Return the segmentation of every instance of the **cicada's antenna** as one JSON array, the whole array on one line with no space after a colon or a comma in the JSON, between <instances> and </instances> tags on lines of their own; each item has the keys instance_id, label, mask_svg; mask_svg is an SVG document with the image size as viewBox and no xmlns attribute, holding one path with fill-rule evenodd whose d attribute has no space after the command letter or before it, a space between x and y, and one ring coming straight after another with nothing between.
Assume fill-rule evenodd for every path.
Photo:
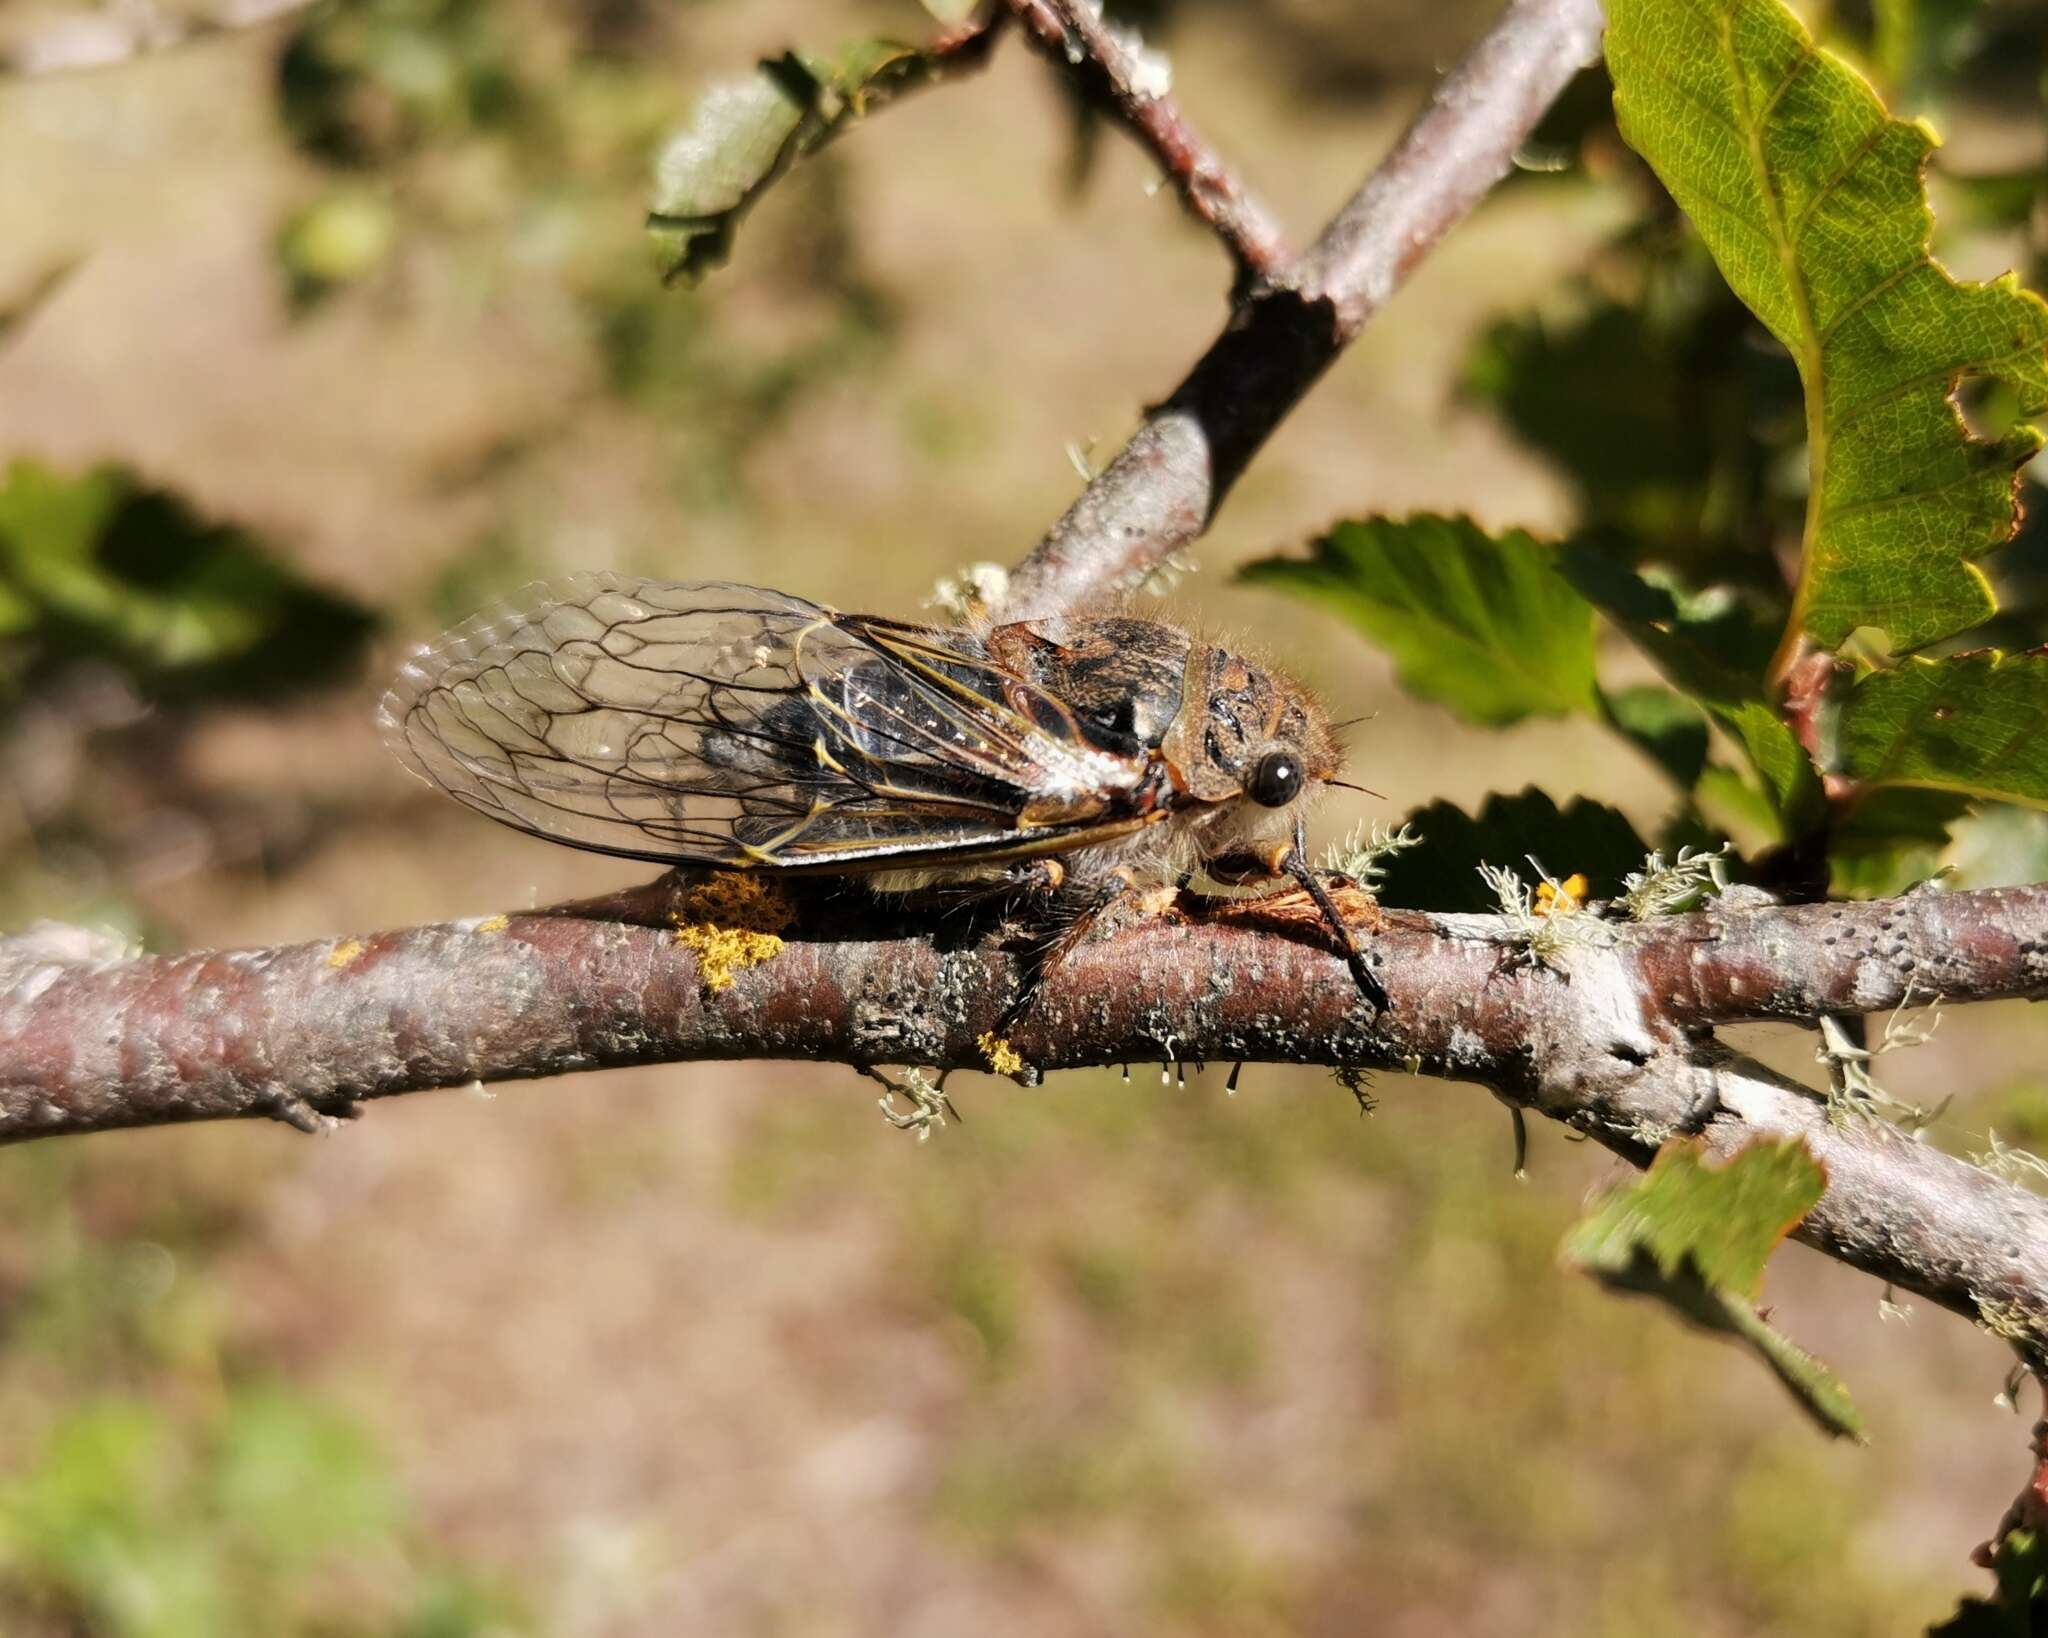
<instances>
[{"instance_id":1,"label":"cicada's antenna","mask_svg":"<svg viewBox=\"0 0 2048 1638\"><path fill-rule=\"evenodd\" d=\"M1293 847L1282 866L1313 900L1332 931L1357 986L1379 1012L1391 1011L1391 1000L1383 986L1367 964L1348 924L1344 921L1327 889L1308 861L1304 822L1297 815Z\"/></svg>"},{"instance_id":2,"label":"cicada's antenna","mask_svg":"<svg viewBox=\"0 0 2048 1638\"><path fill-rule=\"evenodd\" d=\"M1328 785L1369 795L1384 800L1384 794L1358 784L1338 779L1332 778L1325 781Z\"/></svg>"}]
</instances>

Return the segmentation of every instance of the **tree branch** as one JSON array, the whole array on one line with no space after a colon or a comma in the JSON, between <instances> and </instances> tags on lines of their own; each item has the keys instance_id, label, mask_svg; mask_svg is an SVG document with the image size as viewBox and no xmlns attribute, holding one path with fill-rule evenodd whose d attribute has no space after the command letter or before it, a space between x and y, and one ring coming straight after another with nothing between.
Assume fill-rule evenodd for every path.
<instances>
[{"instance_id":1,"label":"tree branch","mask_svg":"<svg viewBox=\"0 0 2048 1638\"><path fill-rule=\"evenodd\" d=\"M1203 905L1088 941L1063 961L1010 1041L1033 1078L1053 1070L1146 1060L1279 1062L1404 1069L1481 1083L1642 1163L1672 1136L1696 1132L1719 1153L1766 1135L1800 1135L1829 1171L1829 1192L1798 1232L1828 1254L1997 1329L2038 1360L2048 1359L2048 1202L1732 1055L1703 1034L1714 1023L1810 1012L1884 1010L1941 992L1950 1003L2048 995L2048 887L1686 915L1634 926L1593 921L1547 966L1533 961L1504 917L1385 912L1368 948L1394 1005L1373 1013L1302 895ZM563 912L504 916L265 950L122 958L37 936L0 944L0 1143L57 1133L254 1115L317 1128L366 1099L440 1087L656 1062L757 1057L982 1069L1020 969L994 930L934 942L928 918L901 918L852 892L815 895L772 955L713 989L696 953L667 927L682 889L667 883Z\"/></svg>"},{"instance_id":2,"label":"tree branch","mask_svg":"<svg viewBox=\"0 0 2048 1638\"><path fill-rule=\"evenodd\" d=\"M1285 264L1288 252L1278 225L1188 123L1165 91L1165 62L1105 19L1098 0L1003 0L1042 54L1077 77L1086 92L1107 105L1158 163L1188 211L1214 232L1233 258L1239 289L1247 289Z\"/></svg>"},{"instance_id":3,"label":"tree branch","mask_svg":"<svg viewBox=\"0 0 2048 1638\"><path fill-rule=\"evenodd\" d=\"M1022 619L1070 605L1092 593L1130 586L1205 531L1228 491L1278 424L1398 288L1415 265L1509 171L1513 155L1574 74L1597 57L1603 18L1598 0L1514 0L1498 24L1438 87L1429 107L1297 263L1271 268L1233 312L1223 332L1172 395L1155 410L1013 575L1004 606L1005 618Z\"/></svg>"}]
</instances>

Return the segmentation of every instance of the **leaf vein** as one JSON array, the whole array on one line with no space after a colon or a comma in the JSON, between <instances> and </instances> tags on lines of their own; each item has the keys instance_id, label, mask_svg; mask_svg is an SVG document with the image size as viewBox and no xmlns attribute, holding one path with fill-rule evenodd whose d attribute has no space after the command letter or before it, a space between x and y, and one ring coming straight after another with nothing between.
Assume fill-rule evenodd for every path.
<instances>
[{"instance_id":1,"label":"leaf vein","mask_svg":"<svg viewBox=\"0 0 2048 1638\"><path fill-rule=\"evenodd\" d=\"M1822 514L1824 522L1833 523L1948 493L1985 477L1985 471L1973 469L1938 484L1904 490L1896 493L1833 506L1824 504Z\"/></svg>"},{"instance_id":2,"label":"leaf vein","mask_svg":"<svg viewBox=\"0 0 2048 1638\"><path fill-rule=\"evenodd\" d=\"M1799 76L1815 59L1815 48L1810 37L1801 39L1797 56L1765 99L1757 115L1760 125L1768 125L1780 100Z\"/></svg>"},{"instance_id":3,"label":"leaf vein","mask_svg":"<svg viewBox=\"0 0 2048 1638\"><path fill-rule=\"evenodd\" d=\"M1741 142L1746 142L1748 134L1734 118L1721 109L1704 100L1675 75L1648 56L1635 57L1632 53L1632 65L1644 75L1662 85L1688 106Z\"/></svg>"},{"instance_id":4,"label":"leaf vein","mask_svg":"<svg viewBox=\"0 0 2048 1638\"><path fill-rule=\"evenodd\" d=\"M1870 131L1838 169L1827 178L1801 211L1799 217L1789 228L1795 248L1802 243L1812 218L1826 200L1871 153L1882 139L1890 122L1881 115Z\"/></svg>"},{"instance_id":5,"label":"leaf vein","mask_svg":"<svg viewBox=\"0 0 2048 1638\"><path fill-rule=\"evenodd\" d=\"M1873 301L1888 292L1914 272L1931 264L1931 259L1924 247L1913 259L1869 286L1842 308L1818 335L1816 344L1824 350L1839 328Z\"/></svg>"},{"instance_id":6,"label":"leaf vein","mask_svg":"<svg viewBox=\"0 0 2048 1638\"><path fill-rule=\"evenodd\" d=\"M1881 392L1873 394L1849 409L1840 412L1828 426L1829 433L1838 433L1868 412L1932 382L1953 380L1967 373L1979 373L1994 367L2041 355L2042 345L2036 340L1999 354L1951 363L1907 377Z\"/></svg>"}]
</instances>

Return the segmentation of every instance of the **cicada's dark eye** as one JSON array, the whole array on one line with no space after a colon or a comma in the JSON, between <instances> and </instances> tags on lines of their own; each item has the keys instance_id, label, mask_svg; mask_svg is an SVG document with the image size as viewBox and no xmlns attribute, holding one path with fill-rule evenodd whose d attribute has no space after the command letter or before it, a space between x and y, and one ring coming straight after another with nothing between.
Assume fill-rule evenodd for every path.
<instances>
[{"instance_id":1,"label":"cicada's dark eye","mask_svg":"<svg viewBox=\"0 0 2048 1638\"><path fill-rule=\"evenodd\" d=\"M1278 750L1266 752L1255 764L1245 787L1247 793L1255 802L1268 807L1282 807L1294 800L1302 788L1303 770L1300 761L1292 752Z\"/></svg>"}]
</instances>

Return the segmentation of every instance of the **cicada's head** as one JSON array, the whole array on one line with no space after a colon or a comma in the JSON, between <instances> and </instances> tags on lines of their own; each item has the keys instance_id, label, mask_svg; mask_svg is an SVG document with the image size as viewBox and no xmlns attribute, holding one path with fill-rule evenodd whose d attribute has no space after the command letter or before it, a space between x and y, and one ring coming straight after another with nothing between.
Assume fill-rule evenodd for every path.
<instances>
[{"instance_id":1,"label":"cicada's head","mask_svg":"<svg viewBox=\"0 0 2048 1638\"><path fill-rule=\"evenodd\" d=\"M1204 827L1206 852L1217 853L1278 839L1292 831L1302 802L1339 772L1340 758L1326 712L1297 682L1220 648L1197 649L1190 657L1183 706L1162 750L1178 771L1189 799L1218 807L1216 821Z\"/></svg>"}]
</instances>

